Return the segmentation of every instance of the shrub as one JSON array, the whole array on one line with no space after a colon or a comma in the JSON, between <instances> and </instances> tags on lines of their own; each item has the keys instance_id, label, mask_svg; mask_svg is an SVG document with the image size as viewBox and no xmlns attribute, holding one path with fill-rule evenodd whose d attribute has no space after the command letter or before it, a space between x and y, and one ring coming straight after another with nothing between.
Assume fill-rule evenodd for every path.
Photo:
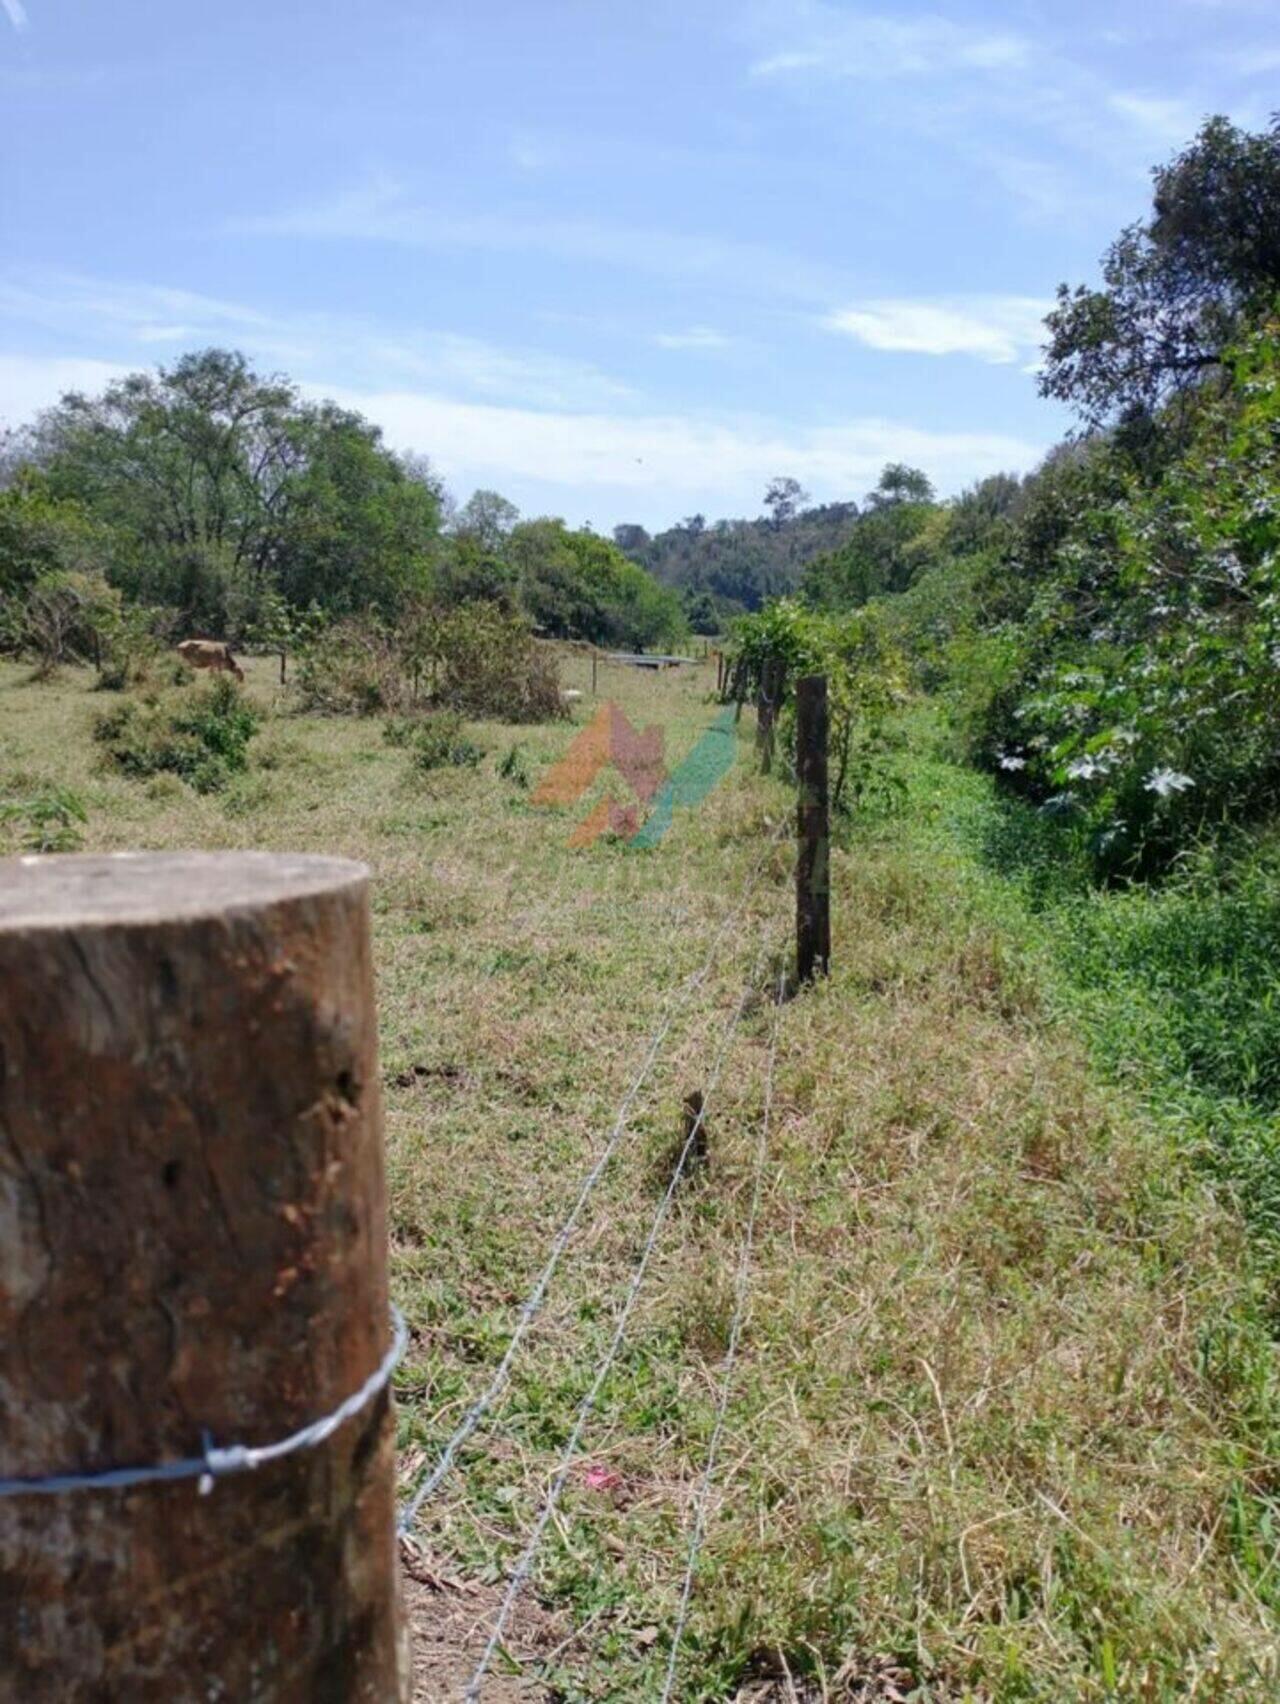
<instances>
[{"instance_id":1,"label":"shrub","mask_svg":"<svg viewBox=\"0 0 1280 1704\"><path fill-rule=\"evenodd\" d=\"M86 808L79 796L68 788L55 784L41 788L27 798L0 800L0 823L15 825L22 833L22 844L27 850L42 853L73 851L83 842L80 828L87 820Z\"/></svg>"},{"instance_id":2,"label":"shrub","mask_svg":"<svg viewBox=\"0 0 1280 1704\"><path fill-rule=\"evenodd\" d=\"M440 767L477 767L483 756L483 750L466 733L462 719L456 712L442 711L433 714L414 724L408 739L413 767L421 773L428 773Z\"/></svg>"},{"instance_id":3,"label":"shrub","mask_svg":"<svg viewBox=\"0 0 1280 1704\"><path fill-rule=\"evenodd\" d=\"M497 766L497 773L502 779L511 781L514 785L522 789L528 789L531 784L531 776L527 761L518 744L514 744L509 749Z\"/></svg>"},{"instance_id":4,"label":"shrub","mask_svg":"<svg viewBox=\"0 0 1280 1704\"><path fill-rule=\"evenodd\" d=\"M166 771L179 776L203 794L223 789L232 775L247 768L247 747L260 721L257 712L243 699L237 685L227 676L220 677L193 690L128 698L95 718L94 737L104 746L108 760L126 774L143 779Z\"/></svg>"},{"instance_id":5,"label":"shrub","mask_svg":"<svg viewBox=\"0 0 1280 1704\"><path fill-rule=\"evenodd\" d=\"M65 663L93 658L98 641L97 636L104 622L110 620L119 607L119 594L97 574L57 570L41 575L21 591L0 600L0 619L4 648L35 659L37 676L44 679Z\"/></svg>"},{"instance_id":6,"label":"shrub","mask_svg":"<svg viewBox=\"0 0 1280 1704\"><path fill-rule=\"evenodd\" d=\"M423 708L451 709L469 717L529 723L565 715L557 667L552 653L535 639L526 620L493 605L477 603L444 610L426 605L408 609L394 630L370 620L351 619L337 624L303 650L298 673L299 690L305 706L336 713L406 715Z\"/></svg>"},{"instance_id":7,"label":"shrub","mask_svg":"<svg viewBox=\"0 0 1280 1704\"><path fill-rule=\"evenodd\" d=\"M904 701L906 684L905 661L887 634L882 611L870 606L837 615L809 612L794 600L782 599L734 624L727 696L741 703L756 695L771 672L779 707L780 748L785 766L794 743L793 683L804 674L819 673L827 676L832 767L831 805L838 812L872 801L887 804L901 792L901 781L885 763L895 745L888 731L889 714Z\"/></svg>"}]
</instances>

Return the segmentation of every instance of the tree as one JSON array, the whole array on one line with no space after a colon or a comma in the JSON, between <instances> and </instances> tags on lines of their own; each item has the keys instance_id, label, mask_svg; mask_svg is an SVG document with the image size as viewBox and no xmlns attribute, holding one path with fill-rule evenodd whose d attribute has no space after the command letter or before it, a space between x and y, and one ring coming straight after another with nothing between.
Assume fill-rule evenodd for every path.
<instances>
[{"instance_id":1,"label":"tree","mask_svg":"<svg viewBox=\"0 0 1280 1704\"><path fill-rule=\"evenodd\" d=\"M108 577L135 600L174 606L188 623L216 628L225 624L230 598L251 609L256 590L271 583L295 606L317 599L335 613L371 606L389 610L428 576L440 512L436 493L383 447L378 429L334 404L305 405L288 381L256 375L241 353L212 349L184 356L171 367L126 376L94 399L72 392L38 421L34 442L54 499L78 501L112 541Z\"/></svg>"},{"instance_id":2,"label":"tree","mask_svg":"<svg viewBox=\"0 0 1280 1704\"><path fill-rule=\"evenodd\" d=\"M595 643L645 648L676 643L685 633L686 626L678 597L619 551L615 544L585 530L571 531L559 519L542 519L517 525L510 538L510 559L519 576L521 601L536 624L553 637L584 638Z\"/></svg>"},{"instance_id":3,"label":"tree","mask_svg":"<svg viewBox=\"0 0 1280 1704\"><path fill-rule=\"evenodd\" d=\"M1103 258L1103 289L1059 286L1057 304L1046 320L1049 339L1041 393L1071 403L1091 427L1117 420L1151 419L1164 404L1195 389L1220 371L1227 351L1245 318L1269 304L1280 287L1280 118L1255 136L1218 117L1208 120L1193 143L1170 164L1156 170L1153 217L1123 230Z\"/></svg>"},{"instance_id":4,"label":"tree","mask_svg":"<svg viewBox=\"0 0 1280 1704\"><path fill-rule=\"evenodd\" d=\"M623 553L634 558L641 558L651 543L650 535L643 526L632 523L623 523L613 527L613 541Z\"/></svg>"},{"instance_id":5,"label":"tree","mask_svg":"<svg viewBox=\"0 0 1280 1704\"><path fill-rule=\"evenodd\" d=\"M93 522L80 504L69 498L55 498L45 477L29 466L24 466L13 484L0 492L0 598L22 594L39 576L58 573L89 574L101 572L110 549L104 530Z\"/></svg>"},{"instance_id":6,"label":"tree","mask_svg":"<svg viewBox=\"0 0 1280 1704\"><path fill-rule=\"evenodd\" d=\"M925 472L902 463L885 465L876 489L867 495L866 506L872 509L880 509L900 503L930 503L934 501L934 488Z\"/></svg>"},{"instance_id":7,"label":"tree","mask_svg":"<svg viewBox=\"0 0 1280 1704\"><path fill-rule=\"evenodd\" d=\"M808 502L808 496L798 480L788 476L778 476L771 480L766 490L763 501L771 516L771 523L775 530L781 530L786 524L794 519L802 505Z\"/></svg>"},{"instance_id":8,"label":"tree","mask_svg":"<svg viewBox=\"0 0 1280 1704\"><path fill-rule=\"evenodd\" d=\"M518 507L495 491L478 488L455 516L452 529L457 536L469 536L485 551L495 555L500 554L511 531L521 516Z\"/></svg>"}]
</instances>

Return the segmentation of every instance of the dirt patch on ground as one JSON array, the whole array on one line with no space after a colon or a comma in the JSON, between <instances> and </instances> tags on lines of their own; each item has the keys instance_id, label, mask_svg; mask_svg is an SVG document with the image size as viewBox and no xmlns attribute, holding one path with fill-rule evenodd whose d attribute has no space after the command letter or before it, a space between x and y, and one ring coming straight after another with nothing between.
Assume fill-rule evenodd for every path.
<instances>
[{"instance_id":1,"label":"dirt patch on ground","mask_svg":"<svg viewBox=\"0 0 1280 1704\"><path fill-rule=\"evenodd\" d=\"M401 1544L406 1612L409 1618L414 1658L413 1704L459 1704L481 1656L504 1594L504 1587L460 1579L421 1546ZM517 1603L504 1634L504 1648L533 1670L564 1640L565 1631L553 1616L530 1600ZM498 1658L486 1679L482 1694L483 1704L541 1704L551 1696L544 1685L533 1677L500 1671L507 1666Z\"/></svg>"}]
</instances>

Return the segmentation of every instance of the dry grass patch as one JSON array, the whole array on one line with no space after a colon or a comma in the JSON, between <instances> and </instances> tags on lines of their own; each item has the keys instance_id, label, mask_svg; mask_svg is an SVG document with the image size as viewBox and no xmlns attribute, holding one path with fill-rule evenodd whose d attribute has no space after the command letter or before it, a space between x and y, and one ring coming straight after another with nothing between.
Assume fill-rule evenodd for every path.
<instances>
[{"instance_id":1,"label":"dry grass patch","mask_svg":"<svg viewBox=\"0 0 1280 1704\"><path fill-rule=\"evenodd\" d=\"M782 1009L772 1135L746 1324L680 1669L682 1699L1255 1699L1276 1693L1275 1593L1258 1509L1276 1470L1273 1349L1259 1329L1240 1227L1181 1165L1168 1138L1097 1087L1070 1033L1052 1021L1038 965L1010 913L947 836L944 802L930 796L837 855L834 976ZM39 688L0 668L0 773L71 784L87 803L87 846L248 845L348 853L372 864L396 1290L415 1331L399 1394L406 1475L431 1462L503 1352L519 1305L605 1136L671 990L695 969L789 799L754 773L746 724L737 772L651 852L566 848L573 813L538 810L499 764L510 730L482 725L483 765L416 776L375 724L293 715L264 662L249 672L265 720L242 796L200 797L182 783L159 794L96 767L88 730L92 699L78 676ZM659 1696L698 1484L714 1419L761 1112L772 1007L750 1002L709 1114L707 1162L681 1191L537 1570L535 1600L513 1636L524 1679L491 1696L650 1701ZM486 1609L534 1519L649 1229L686 1094L698 1088L763 942L790 934L790 858L783 848L673 1031L521 1356L507 1397L423 1515L422 1541L451 1579L476 1585ZM676 762L710 719L707 671L651 676L602 666L601 685L640 727L659 721ZM521 755L535 776L574 736L566 725L521 730ZM564 683L589 688L590 659L565 652ZM601 1491L586 1476L592 1464L618 1475Z\"/></svg>"}]
</instances>

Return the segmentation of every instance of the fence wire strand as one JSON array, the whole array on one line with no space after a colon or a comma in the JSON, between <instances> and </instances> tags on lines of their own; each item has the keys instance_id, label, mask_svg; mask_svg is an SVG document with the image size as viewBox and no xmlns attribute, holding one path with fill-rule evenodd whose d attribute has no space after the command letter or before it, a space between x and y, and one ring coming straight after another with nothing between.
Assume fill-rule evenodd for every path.
<instances>
[{"instance_id":1,"label":"fence wire strand","mask_svg":"<svg viewBox=\"0 0 1280 1704\"><path fill-rule=\"evenodd\" d=\"M780 973L767 1062L764 1102L754 1161L752 1189L747 1222L740 1251L735 1284L735 1305L708 1453L695 1502L695 1512L675 1630L673 1634L660 1704L669 1704L675 1682L677 1660L689 1614L696 1565L705 1534L706 1515L728 1409L741 1332L745 1317L756 1226L762 1194L772 1115L773 1089L781 1009L785 991L785 973Z\"/></svg>"},{"instance_id":2,"label":"fence wire strand","mask_svg":"<svg viewBox=\"0 0 1280 1704\"><path fill-rule=\"evenodd\" d=\"M719 1083L728 1051L756 985L759 971L768 953L767 939L761 949L742 995L726 1025L703 1094L703 1100L674 1165L639 1260L635 1268L612 1337L577 1412L574 1425L527 1543L514 1569L482 1655L464 1695L464 1704L476 1704L487 1669L500 1646L508 1617L526 1581L544 1533L556 1511L567 1481L584 1431L600 1393L619 1352L650 1261L691 1152L705 1120L708 1107Z\"/></svg>"},{"instance_id":3,"label":"fence wire strand","mask_svg":"<svg viewBox=\"0 0 1280 1704\"><path fill-rule=\"evenodd\" d=\"M652 1036L638 1072L626 1092L604 1148L586 1176L568 1216L553 1240L547 1260L519 1311L511 1339L489 1383L467 1410L429 1474L405 1504L398 1519L398 1533L407 1535L424 1503L432 1496L452 1468L458 1454L506 1388L519 1347L542 1306L552 1280L585 1205L623 1138L636 1100L673 1025L712 970L718 948L751 899L773 851L788 826L785 816L768 840L765 850L750 874L738 902L724 917L698 970L677 989Z\"/></svg>"}]
</instances>

